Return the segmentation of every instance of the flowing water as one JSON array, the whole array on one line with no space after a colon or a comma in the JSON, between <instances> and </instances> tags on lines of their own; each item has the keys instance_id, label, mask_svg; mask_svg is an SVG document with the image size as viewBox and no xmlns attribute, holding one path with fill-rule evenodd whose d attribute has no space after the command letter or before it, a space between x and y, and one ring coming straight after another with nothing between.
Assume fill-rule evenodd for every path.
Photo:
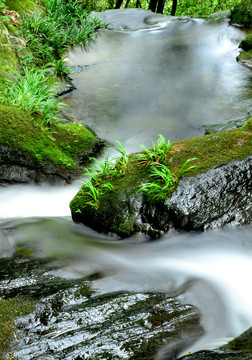
<instances>
[{"instance_id":1,"label":"flowing water","mask_svg":"<svg viewBox=\"0 0 252 360\"><path fill-rule=\"evenodd\" d=\"M65 96L65 102L73 108L75 116L81 121L90 125L99 134L109 140L117 139L122 142L128 151L137 151L139 144L150 145L153 138L159 133L172 140L178 140L203 134L202 125L210 125L244 117L251 109L251 70L240 65L236 61L239 43L246 33L229 26L227 21L216 23L206 22L201 19L186 19L164 22L136 31L102 31L86 52L79 48L74 49L69 55L69 64L82 70L72 77L77 90ZM114 23L120 14L112 13L105 21ZM138 27L144 23L140 10ZM130 16L127 20L127 29L133 23Z\"/></svg>"},{"instance_id":2,"label":"flowing water","mask_svg":"<svg viewBox=\"0 0 252 360\"><path fill-rule=\"evenodd\" d=\"M252 325L251 293L252 249L251 227L213 231L202 233L185 233L171 232L156 241L150 241L143 236L137 235L122 242L97 233L89 228L72 222L68 205L80 184L76 183L70 186L58 187L21 185L0 188L0 248L2 260L7 258L12 259L19 244L32 249L38 259L53 259L60 264L46 268L36 269L36 277L27 279L27 275L18 268L19 275L8 275L0 286L1 294L27 294L32 282L42 284L44 276L51 291L43 293L49 303L53 287L52 280L58 276L66 287L80 279L91 279L92 287L99 296L122 292L126 298L124 308L128 308L132 303L145 300L149 293L171 294L182 304L192 304L201 311L201 323L205 332L198 340L196 344L183 352L216 347L244 331ZM76 90L64 98L70 104L74 115L95 129L100 137L105 137L109 140L118 139L124 143L128 151L137 150L136 145L143 142L147 145L158 132L173 139L199 135L201 125L219 123L229 119L244 117L249 110L251 95L251 72L234 61L239 41L245 35L242 31L228 26L228 22L209 23L199 20L184 19L162 23L135 31L121 31L103 30L87 52L78 48L68 55L70 64L79 65L81 71L73 75ZM73 354L79 343L80 334L84 337L80 319L75 322L68 316L58 319L55 314L47 321L44 309L42 325L38 323L38 318L30 318L25 325L27 341L22 331L15 352L24 359L78 359ZM89 324L97 324L117 307L116 299L118 295L114 295L115 300L104 305L103 313L99 304L89 312ZM121 358L128 358L118 345L116 337L104 338L103 329L99 336ZM100 345L89 335L87 342L80 344L87 354L95 352ZM34 298L39 299L43 288L32 289ZM67 305L81 306L68 294ZM29 335L31 323L37 331ZM63 352L49 355L53 348ZM14 274L16 267L15 262L10 262ZM69 356L64 353L65 348L72 350ZM38 331L45 336L37 340ZM46 307L42 300L40 307ZM124 332L118 325L118 332Z\"/></svg>"}]
</instances>

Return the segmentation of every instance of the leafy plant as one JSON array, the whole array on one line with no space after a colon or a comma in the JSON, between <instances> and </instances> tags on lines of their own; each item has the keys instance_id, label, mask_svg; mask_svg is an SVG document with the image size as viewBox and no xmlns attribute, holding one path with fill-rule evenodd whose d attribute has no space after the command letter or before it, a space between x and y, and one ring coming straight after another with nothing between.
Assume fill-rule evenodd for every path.
<instances>
[{"instance_id":1,"label":"leafy plant","mask_svg":"<svg viewBox=\"0 0 252 360\"><path fill-rule=\"evenodd\" d=\"M26 14L22 17L21 26L21 31L27 42L27 46L31 49L33 57L33 63L38 66L42 66L49 63L56 69L56 75L68 75L68 70L63 62L58 62L69 47L79 44L87 45L93 38L96 29L102 25L101 21L96 18L92 18L84 10L80 1L71 1L67 2L63 0L41 0L40 2L45 6L46 12L37 11L31 15Z\"/></svg>"},{"instance_id":2,"label":"leafy plant","mask_svg":"<svg viewBox=\"0 0 252 360\"><path fill-rule=\"evenodd\" d=\"M174 188L177 181L175 176L166 165L158 163L151 163L151 172L150 176L155 181L149 182L141 186L139 190L145 194L150 202L154 202L155 201L164 199L169 197Z\"/></svg>"},{"instance_id":3,"label":"leafy plant","mask_svg":"<svg viewBox=\"0 0 252 360\"><path fill-rule=\"evenodd\" d=\"M7 105L15 105L25 110L32 115L40 115L41 120L40 124L41 126L48 125L52 122L57 122L59 118L58 115L58 110L65 106L63 103L57 102L56 92L48 81L47 72L48 74L48 69L40 69L24 67L24 77L18 72L15 74L17 78L16 80L5 80L7 86L1 90L1 102Z\"/></svg>"},{"instance_id":4,"label":"leafy plant","mask_svg":"<svg viewBox=\"0 0 252 360\"><path fill-rule=\"evenodd\" d=\"M178 176L179 179L185 172L187 172L196 167L196 165L192 165L188 167L185 167L192 161L194 161L198 159L199 158L193 158L186 160L183 164L179 171Z\"/></svg>"},{"instance_id":5,"label":"leafy plant","mask_svg":"<svg viewBox=\"0 0 252 360\"><path fill-rule=\"evenodd\" d=\"M152 149L147 149L144 145L140 145L140 147L145 151L142 153L138 154L136 158L142 163L145 165L148 165L153 162L164 162L166 158L168 151L170 151L173 145L172 144L170 140L166 140L164 136L160 134L158 134L158 138L156 142L152 141Z\"/></svg>"},{"instance_id":6,"label":"leafy plant","mask_svg":"<svg viewBox=\"0 0 252 360\"><path fill-rule=\"evenodd\" d=\"M2 13L2 10L5 8L6 4L6 0L0 0L0 13Z\"/></svg>"},{"instance_id":7,"label":"leafy plant","mask_svg":"<svg viewBox=\"0 0 252 360\"><path fill-rule=\"evenodd\" d=\"M192 158L185 161L181 167L179 171L177 176L173 173L171 171L166 165L160 163L154 162L150 163L150 167L151 171L150 176L153 180L153 182L149 182L145 184L141 185L139 191L144 193L147 198L150 202L155 202L155 201L167 199L175 189L177 185L179 178L181 178L184 173L189 171L197 165L186 166L192 161L197 160L197 158Z\"/></svg>"},{"instance_id":8,"label":"leafy plant","mask_svg":"<svg viewBox=\"0 0 252 360\"><path fill-rule=\"evenodd\" d=\"M88 205L96 209L98 209L99 205L100 195L100 193L98 189L91 181L87 180L81 189L81 194L85 196L86 198L84 203L84 207Z\"/></svg>"}]
</instances>

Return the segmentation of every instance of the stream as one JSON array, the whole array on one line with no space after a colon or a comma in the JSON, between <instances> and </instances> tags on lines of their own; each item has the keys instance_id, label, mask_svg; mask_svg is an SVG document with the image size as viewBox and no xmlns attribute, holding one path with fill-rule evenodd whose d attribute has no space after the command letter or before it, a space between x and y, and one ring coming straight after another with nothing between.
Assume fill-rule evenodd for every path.
<instances>
[{"instance_id":1,"label":"stream","mask_svg":"<svg viewBox=\"0 0 252 360\"><path fill-rule=\"evenodd\" d=\"M16 339L11 350L18 359L62 359L76 360L87 359L173 359L201 349L214 349L246 330L252 325L251 293L252 251L251 226L195 233L171 231L158 240L152 241L142 235L136 235L126 240L121 241L72 222L68 205L80 186L77 181L67 186L50 186L16 185L0 188L0 297L24 296L36 302L35 312L17 319ZM206 126L246 118L251 110L252 83L251 71L237 63L238 45L246 33L229 25L226 19L210 22L199 19L168 19L135 9L131 11L109 12L106 21L114 24L114 30L103 29L88 49L75 48L69 54L69 64L79 70L71 76L77 89L62 98L71 108L70 113L95 130L99 136L111 142L116 139L122 142L128 152L139 150L138 144L151 145L151 141L159 133L173 140L202 135ZM28 249L32 254L23 253L20 249Z\"/></svg>"}]
</instances>

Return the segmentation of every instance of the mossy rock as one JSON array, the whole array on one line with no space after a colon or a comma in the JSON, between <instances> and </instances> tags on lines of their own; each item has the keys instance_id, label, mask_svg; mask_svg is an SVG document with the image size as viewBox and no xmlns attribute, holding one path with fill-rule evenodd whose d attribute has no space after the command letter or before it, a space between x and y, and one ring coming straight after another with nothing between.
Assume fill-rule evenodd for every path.
<instances>
[{"instance_id":1,"label":"mossy rock","mask_svg":"<svg viewBox=\"0 0 252 360\"><path fill-rule=\"evenodd\" d=\"M38 5L34 2L36 1L28 0L7 0L6 3L6 7L10 10L16 11L17 12L21 14L24 12L32 12L39 9Z\"/></svg>"},{"instance_id":2,"label":"mossy rock","mask_svg":"<svg viewBox=\"0 0 252 360\"><path fill-rule=\"evenodd\" d=\"M225 360L248 360L252 358L252 327L247 330L238 337L234 339L227 344L223 346L218 349L210 351L211 350L204 350L188 355L178 359L181 360Z\"/></svg>"},{"instance_id":3,"label":"mossy rock","mask_svg":"<svg viewBox=\"0 0 252 360\"><path fill-rule=\"evenodd\" d=\"M16 54L15 48L11 43L9 39L9 33L7 28L1 21L0 23L0 69L1 73L0 74L0 78L4 76L7 76L7 72L9 74L15 73L13 72L18 69L18 60Z\"/></svg>"},{"instance_id":4,"label":"mossy rock","mask_svg":"<svg viewBox=\"0 0 252 360\"><path fill-rule=\"evenodd\" d=\"M237 58L237 61L243 65L248 66L246 67L252 68L252 50L248 51L245 51L240 54Z\"/></svg>"},{"instance_id":5,"label":"mossy rock","mask_svg":"<svg viewBox=\"0 0 252 360\"><path fill-rule=\"evenodd\" d=\"M20 182L37 182L44 181L48 177L53 179L53 174L68 181L81 170L80 165L87 161L90 155L96 153L100 148L104 146L100 139L80 124L55 124L51 126L50 133L37 124L35 120L24 111L16 107L9 107L1 104L0 109L0 158L1 168L0 181L5 182L15 182L15 176L19 177L18 173L21 172L23 178L20 178Z\"/></svg>"},{"instance_id":6,"label":"mossy rock","mask_svg":"<svg viewBox=\"0 0 252 360\"><path fill-rule=\"evenodd\" d=\"M13 340L15 331L15 318L19 316L26 315L33 311L35 304L31 302L27 302L26 300L21 297L16 297L18 298L13 298L5 300L6 299L0 299L0 355L8 350L11 340Z\"/></svg>"},{"instance_id":7,"label":"mossy rock","mask_svg":"<svg viewBox=\"0 0 252 360\"><path fill-rule=\"evenodd\" d=\"M252 34L249 34L246 38L242 40L239 46L241 48L246 51L252 50Z\"/></svg>"},{"instance_id":8,"label":"mossy rock","mask_svg":"<svg viewBox=\"0 0 252 360\"><path fill-rule=\"evenodd\" d=\"M198 158L193 164L197 166L184 174L184 178L179 181L177 190L175 186L171 197L163 201L158 201L151 203L138 191L144 183L151 181L149 166L144 166L136 160L135 154L131 154L127 168L123 174L116 176L111 176L109 180L113 187L113 191L104 191L104 183L100 183L97 189L101 189L99 198L94 206L90 206L86 201L88 194L84 184L70 203L73 220L84 224L104 233L115 233L122 238L130 236L137 232L141 231L154 238L159 236L163 232L168 231L170 226L185 230L201 230L213 226L223 226L229 222L238 225L239 211L247 207L240 203L238 198L236 204L237 216L231 213L224 216L226 204L234 200L231 199L234 189L244 183L244 194L240 194L240 200L245 199L250 200L246 185L249 180L247 176L251 170L252 140L252 120L249 120L242 128L196 138L187 139L174 143L173 148L167 154L165 164L176 177L184 162L189 159ZM212 203L208 204L204 196L214 188ZM216 200L216 195L223 185L223 201ZM227 176L235 180L232 184L233 190L225 184ZM251 223L251 210L248 209L248 216L244 216L243 220L247 223ZM202 210L198 209L200 195L207 204L201 204ZM212 213L219 221L204 215L211 215L210 204L214 209ZM203 211L205 206L210 208ZM225 190L228 190L224 198ZM193 210L194 203L196 211Z\"/></svg>"},{"instance_id":9,"label":"mossy rock","mask_svg":"<svg viewBox=\"0 0 252 360\"><path fill-rule=\"evenodd\" d=\"M243 0L236 5L235 5L231 12L231 17L230 15L231 22L239 24L245 26L252 26L252 0Z\"/></svg>"}]
</instances>

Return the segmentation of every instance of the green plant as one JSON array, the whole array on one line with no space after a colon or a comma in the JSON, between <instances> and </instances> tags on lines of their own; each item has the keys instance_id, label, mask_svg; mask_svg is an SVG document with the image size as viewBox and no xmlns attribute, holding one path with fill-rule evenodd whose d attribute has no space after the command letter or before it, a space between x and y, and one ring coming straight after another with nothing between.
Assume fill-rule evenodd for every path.
<instances>
[{"instance_id":1,"label":"green plant","mask_svg":"<svg viewBox=\"0 0 252 360\"><path fill-rule=\"evenodd\" d=\"M140 187L139 191L144 193L150 202L153 202L164 199L169 197L171 193L174 189L177 182L176 176L174 175L166 165L158 163L151 163L151 172L150 176L153 180L153 182L149 182L145 184Z\"/></svg>"},{"instance_id":2,"label":"green plant","mask_svg":"<svg viewBox=\"0 0 252 360\"><path fill-rule=\"evenodd\" d=\"M198 165L192 165L188 167L185 167L192 161L194 161L198 159L199 158L192 158L187 160L183 163L183 164L179 171L178 175L178 179L186 172L187 172L196 167Z\"/></svg>"},{"instance_id":3,"label":"green plant","mask_svg":"<svg viewBox=\"0 0 252 360\"><path fill-rule=\"evenodd\" d=\"M1 90L1 103L8 105L15 105L25 110L30 114L40 116L40 126L48 125L52 122L57 122L59 118L58 115L58 110L65 106L64 104L57 101L56 92L48 81L48 69L40 69L24 67L24 77L18 72L16 72L17 81L6 79L5 81L7 86Z\"/></svg>"},{"instance_id":4,"label":"green plant","mask_svg":"<svg viewBox=\"0 0 252 360\"><path fill-rule=\"evenodd\" d=\"M88 205L98 210L100 197L100 192L98 189L91 181L87 180L84 184L81 189L81 193L86 199L85 198L84 206L86 206Z\"/></svg>"},{"instance_id":5,"label":"green plant","mask_svg":"<svg viewBox=\"0 0 252 360\"><path fill-rule=\"evenodd\" d=\"M166 158L168 151L170 151L173 145L172 144L170 140L166 140L164 136L160 134L158 134L158 138L156 142L152 141L152 149L147 149L144 145L140 145L140 146L144 151L144 152L137 155L136 159L145 165L148 165L153 162L164 162Z\"/></svg>"},{"instance_id":6,"label":"green plant","mask_svg":"<svg viewBox=\"0 0 252 360\"><path fill-rule=\"evenodd\" d=\"M151 202L162 200L169 198L171 194L175 189L178 183L179 178L181 178L184 173L187 172L196 167L196 165L187 166L190 162L199 159L197 158L192 158L185 161L181 167L177 175L171 172L171 170L165 165L160 163L154 162L150 163L150 167L151 171L150 173L150 177L154 181L141 185L139 191L144 193L147 199Z\"/></svg>"},{"instance_id":7,"label":"green plant","mask_svg":"<svg viewBox=\"0 0 252 360\"><path fill-rule=\"evenodd\" d=\"M1 14L6 5L6 0L0 0L0 12Z\"/></svg>"},{"instance_id":8,"label":"green plant","mask_svg":"<svg viewBox=\"0 0 252 360\"><path fill-rule=\"evenodd\" d=\"M33 63L39 66L52 63L57 75L63 76L68 75L69 71L66 67L63 61L58 62L66 51L72 46L78 44L87 45L93 38L96 29L102 25L101 21L96 18L92 18L84 10L80 1L71 1L67 2L63 0L40 0L45 7L45 13L38 11L30 15L26 14L22 17L21 26L22 35L26 38L27 46L32 50Z\"/></svg>"}]
</instances>

